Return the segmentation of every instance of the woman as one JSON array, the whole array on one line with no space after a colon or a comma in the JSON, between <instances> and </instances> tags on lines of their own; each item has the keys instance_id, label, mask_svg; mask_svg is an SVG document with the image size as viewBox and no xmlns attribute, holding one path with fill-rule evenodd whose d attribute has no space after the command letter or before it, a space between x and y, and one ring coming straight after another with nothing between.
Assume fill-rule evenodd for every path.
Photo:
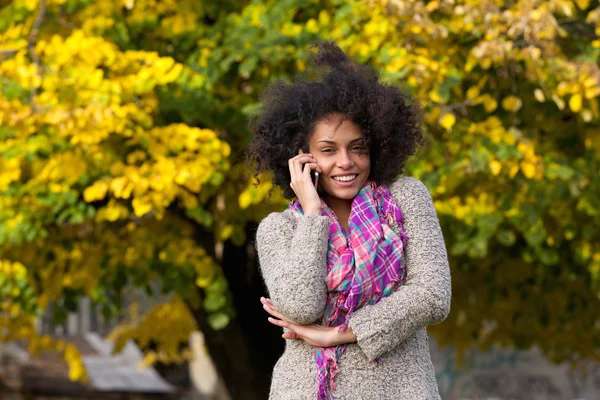
<instances>
[{"instance_id":1,"label":"woman","mask_svg":"<svg viewBox=\"0 0 600 400\"><path fill-rule=\"evenodd\" d=\"M257 164L257 172L273 171L273 183L282 188L287 198L297 197L283 213L271 213L259 225L256 242L261 270L271 298L260 298L272 324L285 328L286 349L273 370L270 399L438 399L439 395L429 352L426 325L441 322L449 313L451 289L446 249L432 200L425 186L413 177L399 177L408 157L414 154L422 141L419 106L408 96L396 88L379 83L377 74L369 68L355 64L333 43L321 43L314 60L319 68L316 80L272 84L263 95L264 108L252 125L254 135L249 153Z\"/></svg>"}]
</instances>

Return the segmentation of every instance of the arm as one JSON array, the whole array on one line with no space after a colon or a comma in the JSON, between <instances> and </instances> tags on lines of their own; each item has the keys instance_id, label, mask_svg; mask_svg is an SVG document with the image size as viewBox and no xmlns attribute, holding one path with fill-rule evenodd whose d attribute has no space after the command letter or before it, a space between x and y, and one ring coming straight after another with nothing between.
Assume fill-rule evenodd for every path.
<instances>
[{"instance_id":1,"label":"arm","mask_svg":"<svg viewBox=\"0 0 600 400\"><path fill-rule=\"evenodd\" d=\"M260 224L257 231L256 243L261 271L271 298L279 311L287 316L290 320L300 324L309 324L320 318L323 314L326 300L326 256L329 234L329 221L327 217L310 215L301 217L296 226L295 219L290 212L269 214Z\"/></svg>"},{"instance_id":2,"label":"arm","mask_svg":"<svg viewBox=\"0 0 600 400\"><path fill-rule=\"evenodd\" d=\"M450 309L451 290L449 265L444 240L431 197L425 185L418 180L408 177L403 177L390 187L392 193L403 213L405 231L408 237L408 242L405 251L407 274L405 282L398 290L373 305L367 305L357 310L350 316L349 325L356 336L358 344L369 359L374 360L395 347L420 329L429 324L439 323L446 318Z\"/></svg>"}]
</instances>

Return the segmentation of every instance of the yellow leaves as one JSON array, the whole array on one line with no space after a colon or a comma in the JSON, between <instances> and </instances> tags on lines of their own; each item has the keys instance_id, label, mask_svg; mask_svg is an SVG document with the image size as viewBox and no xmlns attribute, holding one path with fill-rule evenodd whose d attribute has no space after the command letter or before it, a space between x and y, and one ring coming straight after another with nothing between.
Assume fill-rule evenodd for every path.
<instances>
[{"instance_id":1,"label":"yellow leaves","mask_svg":"<svg viewBox=\"0 0 600 400\"><path fill-rule=\"evenodd\" d=\"M456 117L451 113L447 113L442 116L442 117L439 122L441 126L445 128L447 131L451 130L454 125L456 121Z\"/></svg>"},{"instance_id":2,"label":"yellow leaves","mask_svg":"<svg viewBox=\"0 0 600 400\"><path fill-rule=\"evenodd\" d=\"M492 175L497 176L499 175L502 167L502 164L497 160L492 160L490 163L490 170L492 173Z\"/></svg>"},{"instance_id":3,"label":"yellow leaves","mask_svg":"<svg viewBox=\"0 0 600 400\"><path fill-rule=\"evenodd\" d=\"M556 88L556 94L559 96L564 96L570 93L576 89L574 84L563 81L560 81Z\"/></svg>"},{"instance_id":4,"label":"yellow leaves","mask_svg":"<svg viewBox=\"0 0 600 400\"><path fill-rule=\"evenodd\" d=\"M245 209L249 207L252 203L252 196L249 191L243 191L239 196L238 202L241 209Z\"/></svg>"},{"instance_id":5,"label":"yellow leaves","mask_svg":"<svg viewBox=\"0 0 600 400\"><path fill-rule=\"evenodd\" d=\"M281 35L294 37L298 35L302 32L302 26L299 24L294 23L290 22L286 22L282 24L280 31Z\"/></svg>"},{"instance_id":6,"label":"yellow leaves","mask_svg":"<svg viewBox=\"0 0 600 400\"><path fill-rule=\"evenodd\" d=\"M241 209L246 209L252 205L260 204L262 202L266 199L266 197L273 186L271 178L273 176L265 174L261 174L259 177L260 183L255 187L256 180L252 178L249 182L247 187L242 191L238 197L238 204Z\"/></svg>"},{"instance_id":7,"label":"yellow leaves","mask_svg":"<svg viewBox=\"0 0 600 400\"><path fill-rule=\"evenodd\" d=\"M103 181L96 181L93 185L85 189L83 193L84 199L88 203L96 201L101 200L105 197L108 190L108 184Z\"/></svg>"},{"instance_id":8,"label":"yellow leaves","mask_svg":"<svg viewBox=\"0 0 600 400\"><path fill-rule=\"evenodd\" d=\"M439 214L446 214L463 221L468 225L473 225L478 220L480 216L491 214L497 211L494 198L485 193L481 193L465 196L464 199L456 196L443 200L435 200L434 203L436 210Z\"/></svg>"},{"instance_id":9,"label":"yellow leaves","mask_svg":"<svg viewBox=\"0 0 600 400\"><path fill-rule=\"evenodd\" d=\"M107 186L116 198L129 199L133 196L132 206L137 217L142 216L155 209L158 217L176 197L182 198L189 205L197 204L197 200L189 198L188 190L198 194L205 185L215 181L215 177L228 169L226 158L231 154L230 145L218 139L216 133L211 130L190 127L184 124L173 124L168 126L154 128L149 131L140 131L138 135L146 144L147 151L136 150L127 156L127 162L133 165L120 166L111 169L112 175L121 175L113 178ZM113 220L127 214L111 206L101 214L100 219ZM96 192L90 191L89 196Z\"/></svg>"},{"instance_id":10,"label":"yellow leaves","mask_svg":"<svg viewBox=\"0 0 600 400\"><path fill-rule=\"evenodd\" d=\"M139 217L143 216L152 210L152 204L149 199L137 197L133 199L132 204L134 211L135 215Z\"/></svg>"},{"instance_id":11,"label":"yellow leaves","mask_svg":"<svg viewBox=\"0 0 600 400\"><path fill-rule=\"evenodd\" d=\"M318 17L319 23L323 26L327 26L329 25L331 21L331 17L327 11L323 10L322 9L319 13Z\"/></svg>"},{"instance_id":12,"label":"yellow leaves","mask_svg":"<svg viewBox=\"0 0 600 400\"><path fill-rule=\"evenodd\" d=\"M0 62L4 60L5 57L8 58L8 55L14 52L18 52L19 50L23 49L27 46L27 42L26 38L28 33L25 26L22 24L17 24L11 23L4 31L0 33L0 49L4 54L0 53Z\"/></svg>"},{"instance_id":13,"label":"yellow leaves","mask_svg":"<svg viewBox=\"0 0 600 400\"><path fill-rule=\"evenodd\" d=\"M433 101L437 103L443 103L443 102L438 91L436 90L434 90L429 92L429 98Z\"/></svg>"},{"instance_id":14,"label":"yellow leaves","mask_svg":"<svg viewBox=\"0 0 600 400\"><path fill-rule=\"evenodd\" d=\"M403 68L405 67L407 63L405 58L401 57L394 57L385 67L386 72L390 73L394 73L398 72Z\"/></svg>"},{"instance_id":15,"label":"yellow leaves","mask_svg":"<svg viewBox=\"0 0 600 400\"><path fill-rule=\"evenodd\" d=\"M497 107L497 101L491 96L487 94L481 97L483 97L483 102L486 112L490 113L494 111Z\"/></svg>"},{"instance_id":16,"label":"yellow leaves","mask_svg":"<svg viewBox=\"0 0 600 400\"><path fill-rule=\"evenodd\" d=\"M203 288L205 288L209 286L209 284L213 282L214 278L214 274L210 274L206 275L199 275L196 280L195 283L198 287Z\"/></svg>"},{"instance_id":17,"label":"yellow leaves","mask_svg":"<svg viewBox=\"0 0 600 400\"><path fill-rule=\"evenodd\" d=\"M21 176L21 172L20 161L18 158L12 158L8 159L0 158L0 191L8 188L12 182L15 182L19 180Z\"/></svg>"},{"instance_id":18,"label":"yellow leaves","mask_svg":"<svg viewBox=\"0 0 600 400\"><path fill-rule=\"evenodd\" d=\"M529 179L533 179L535 177L536 173L536 169L535 165L530 162L526 161L522 161L520 164L521 171L522 171L525 177Z\"/></svg>"},{"instance_id":19,"label":"yellow leaves","mask_svg":"<svg viewBox=\"0 0 600 400\"><path fill-rule=\"evenodd\" d=\"M559 97L555 94L553 94L552 97L552 99L555 103L559 109L559 110L563 110L565 107L565 103L563 99Z\"/></svg>"},{"instance_id":20,"label":"yellow leaves","mask_svg":"<svg viewBox=\"0 0 600 400\"><path fill-rule=\"evenodd\" d=\"M361 42L356 44L356 48L358 53L361 57L366 57L368 56L370 51L370 47L367 43L363 42Z\"/></svg>"},{"instance_id":21,"label":"yellow leaves","mask_svg":"<svg viewBox=\"0 0 600 400\"><path fill-rule=\"evenodd\" d=\"M504 98L501 103L503 108L508 111L515 112L519 110L522 106L522 101L519 97L511 95Z\"/></svg>"},{"instance_id":22,"label":"yellow leaves","mask_svg":"<svg viewBox=\"0 0 600 400\"><path fill-rule=\"evenodd\" d=\"M469 88L466 93L466 98L471 100L475 100L479 95L480 94L480 90L478 86L473 86Z\"/></svg>"},{"instance_id":23,"label":"yellow leaves","mask_svg":"<svg viewBox=\"0 0 600 400\"><path fill-rule=\"evenodd\" d=\"M247 7L246 6L245 12L250 14L250 18L249 25L252 26L259 27L263 27L263 23L261 19L261 14L265 12L264 7L266 7L262 4L257 4Z\"/></svg>"},{"instance_id":24,"label":"yellow leaves","mask_svg":"<svg viewBox=\"0 0 600 400\"><path fill-rule=\"evenodd\" d=\"M535 152L532 144L527 142L521 141L517 146L517 150L521 153L522 153L525 159L531 159L535 157Z\"/></svg>"},{"instance_id":25,"label":"yellow leaves","mask_svg":"<svg viewBox=\"0 0 600 400\"><path fill-rule=\"evenodd\" d=\"M437 0L432 0L434 1L430 1L426 6L427 11L432 12L436 10L440 7L440 2Z\"/></svg>"},{"instance_id":26,"label":"yellow leaves","mask_svg":"<svg viewBox=\"0 0 600 400\"><path fill-rule=\"evenodd\" d=\"M585 10L588 8L590 0L574 0L574 1L579 9L581 10Z\"/></svg>"},{"instance_id":27,"label":"yellow leaves","mask_svg":"<svg viewBox=\"0 0 600 400\"><path fill-rule=\"evenodd\" d=\"M523 155L522 159L518 165L513 164L510 170L509 174L511 178L520 170L527 179L541 179L544 175L543 166L540 157L535 154L535 150L533 144L529 142L520 141L517 146L517 150Z\"/></svg>"},{"instance_id":28,"label":"yellow leaves","mask_svg":"<svg viewBox=\"0 0 600 400\"><path fill-rule=\"evenodd\" d=\"M82 359L81 354L75 346L67 342L64 346L63 358L69 366L69 378L73 381L83 381L87 380L87 375L83 363Z\"/></svg>"},{"instance_id":29,"label":"yellow leaves","mask_svg":"<svg viewBox=\"0 0 600 400\"><path fill-rule=\"evenodd\" d=\"M25 316L32 314L38 309L36 293L32 289L27 270L25 266L20 262L16 262L9 260L4 260L0 259L0 293L3 293L0 297L0 316L7 315L9 321L13 321ZM10 336L11 332L2 332L3 327L0 320L0 342L4 336ZM13 333L19 335L19 330Z\"/></svg>"},{"instance_id":30,"label":"yellow leaves","mask_svg":"<svg viewBox=\"0 0 600 400\"><path fill-rule=\"evenodd\" d=\"M230 156L231 152L231 148L229 144L226 142L221 142L221 150L222 156L226 158Z\"/></svg>"},{"instance_id":31,"label":"yellow leaves","mask_svg":"<svg viewBox=\"0 0 600 400\"><path fill-rule=\"evenodd\" d=\"M318 33L319 29L317 22L314 18L310 18L307 22L304 29L308 32L311 33L315 34Z\"/></svg>"},{"instance_id":32,"label":"yellow leaves","mask_svg":"<svg viewBox=\"0 0 600 400\"><path fill-rule=\"evenodd\" d=\"M71 35L65 39L58 35L53 35L49 41L43 39L37 42L36 48L45 63L51 65L58 70L71 66L85 66L94 68L101 65L112 66L115 61L123 62L123 60L118 58L119 49L116 45L107 41L100 37L92 36L80 29L72 30ZM87 55L83 59L82 54Z\"/></svg>"},{"instance_id":33,"label":"yellow leaves","mask_svg":"<svg viewBox=\"0 0 600 400\"><path fill-rule=\"evenodd\" d=\"M193 315L181 299L177 296L173 296L169 302L153 306L143 317L135 317L114 329L109 335L109 339L114 341L117 352L130 339L135 340L143 350L149 350L149 346L156 346L154 351L145 359L145 363L152 363L159 360L164 363L184 361L187 352L183 353L181 347L187 345L189 336L197 327Z\"/></svg>"},{"instance_id":34,"label":"yellow leaves","mask_svg":"<svg viewBox=\"0 0 600 400\"><path fill-rule=\"evenodd\" d=\"M96 213L96 219L98 222L105 221L113 222L121 219L125 219L129 217L129 212L127 208L123 205L118 202L114 199L111 199L108 204L104 207L100 208Z\"/></svg>"},{"instance_id":35,"label":"yellow leaves","mask_svg":"<svg viewBox=\"0 0 600 400\"><path fill-rule=\"evenodd\" d=\"M543 91L540 89L538 88L534 90L534 96L538 102L543 102L545 101L545 97Z\"/></svg>"},{"instance_id":36,"label":"yellow leaves","mask_svg":"<svg viewBox=\"0 0 600 400\"><path fill-rule=\"evenodd\" d=\"M183 71L183 65L178 63L169 68L166 68L166 71L162 74L159 73L158 85L159 84L163 85L174 81L180 76L182 71Z\"/></svg>"},{"instance_id":37,"label":"yellow leaves","mask_svg":"<svg viewBox=\"0 0 600 400\"><path fill-rule=\"evenodd\" d=\"M75 381L86 382L88 378L83 362L81 353L73 344L67 343L60 340L55 340L47 335L38 336L35 332L35 328L33 328L34 319L32 318L30 323L27 324L22 331L21 339L26 339L28 342L28 351L32 354L38 356L43 351L49 351L61 353L62 357L69 367L69 379Z\"/></svg>"},{"instance_id":38,"label":"yellow leaves","mask_svg":"<svg viewBox=\"0 0 600 400\"><path fill-rule=\"evenodd\" d=\"M181 35L181 34L192 31L198 28L197 20L198 15L192 12L180 12L173 15L165 17L161 19L161 27L169 37Z\"/></svg>"},{"instance_id":39,"label":"yellow leaves","mask_svg":"<svg viewBox=\"0 0 600 400\"><path fill-rule=\"evenodd\" d=\"M230 224L227 224L219 230L219 239L223 241L229 239L232 234L234 230L234 226Z\"/></svg>"},{"instance_id":40,"label":"yellow leaves","mask_svg":"<svg viewBox=\"0 0 600 400\"><path fill-rule=\"evenodd\" d=\"M110 188L116 198L120 198L127 199L131 196L131 193L134 187L129 180L125 177L117 177L112 180L110 184Z\"/></svg>"},{"instance_id":41,"label":"yellow leaves","mask_svg":"<svg viewBox=\"0 0 600 400\"><path fill-rule=\"evenodd\" d=\"M67 152L55 154L37 174L33 179L34 180L40 182L59 182L63 181L71 185L73 184L78 180L80 176L86 172L87 166L84 160L73 152Z\"/></svg>"},{"instance_id":42,"label":"yellow leaves","mask_svg":"<svg viewBox=\"0 0 600 400\"><path fill-rule=\"evenodd\" d=\"M29 10L29 11L33 11L37 9L39 5L40 0L22 0L21 2L25 8Z\"/></svg>"},{"instance_id":43,"label":"yellow leaves","mask_svg":"<svg viewBox=\"0 0 600 400\"><path fill-rule=\"evenodd\" d=\"M114 19L103 15L98 15L98 16L86 19L82 25L82 30L89 34L95 34L101 35L108 29L112 28L115 24Z\"/></svg>"},{"instance_id":44,"label":"yellow leaves","mask_svg":"<svg viewBox=\"0 0 600 400\"><path fill-rule=\"evenodd\" d=\"M569 101L569 107L573 112L577 112L581 111L582 105L582 99L581 95L577 93L577 94L572 95Z\"/></svg>"},{"instance_id":45,"label":"yellow leaves","mask_svg":"<svg viewBox=\"0 0 600 400\"><path fill-rule=\"evenodd\" d=\"M580 72L576 80L566 80L560 81L552 95L552 99L560 110L565 109L565 102L563 97L571 95L568 101L569 109L573 112L577 113L581 112L583 120L590 123L595 113L596 117L598 113L593 103L587 103L591 106L592 110L583 108L584 99L591 100L600 96L600 81L595 74L598 74L584 67Z\"/></svg>"}]
</instances>

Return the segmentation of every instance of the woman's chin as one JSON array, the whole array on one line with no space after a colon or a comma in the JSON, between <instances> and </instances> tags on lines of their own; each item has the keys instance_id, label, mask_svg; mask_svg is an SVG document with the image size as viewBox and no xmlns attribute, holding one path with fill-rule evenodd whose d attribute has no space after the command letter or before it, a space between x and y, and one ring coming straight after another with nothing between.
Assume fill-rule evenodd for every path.
<instances>
[{"instance_id":1,"label":"woman's chin","mask_svg":"<svg viewBox=\"0 0 600 400\"><path fill-rule=\"evenodd\" d=\"M352 201L360 191L365 184L366 180L359 177L353 183L347 182L340 183L336 182L327 182L328 184L323 190L326 196L341 200L345 200Z\"/></svg>"},{"instance_id":2,"label":"woman's chin","mask_svg":"<svg viewBox=\"0 0 600 400\"><path fill-rule=\"evenodd\" d=\"M330 197L342 200L350 200L354 199L360 190L356 188L350 187L346 188L336 188L333 190L326 190L325 193L326 193L328 197Z\"/></svg>"}]
</instances>

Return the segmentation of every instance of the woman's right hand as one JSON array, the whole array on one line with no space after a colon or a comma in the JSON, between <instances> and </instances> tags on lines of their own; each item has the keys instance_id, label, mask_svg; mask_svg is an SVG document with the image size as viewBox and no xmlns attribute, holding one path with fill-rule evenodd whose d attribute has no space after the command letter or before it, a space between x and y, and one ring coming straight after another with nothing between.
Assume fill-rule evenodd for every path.
<instances>
[{"instance_id":1,"label":"woman's right hand","mask_svg":"<svg viewBox=\"0 0 600 400\"><path fill-rule=\"evenodd\" d=\"M321 215L321 200L318 194L311 177L311 170L315 170L320 173L322 172L316 161L311 154L305 154L300 148L299 154L288 161L291 178L291 187L295 193L299 200L305 215Z\"/></svg>"}]
</instances>

